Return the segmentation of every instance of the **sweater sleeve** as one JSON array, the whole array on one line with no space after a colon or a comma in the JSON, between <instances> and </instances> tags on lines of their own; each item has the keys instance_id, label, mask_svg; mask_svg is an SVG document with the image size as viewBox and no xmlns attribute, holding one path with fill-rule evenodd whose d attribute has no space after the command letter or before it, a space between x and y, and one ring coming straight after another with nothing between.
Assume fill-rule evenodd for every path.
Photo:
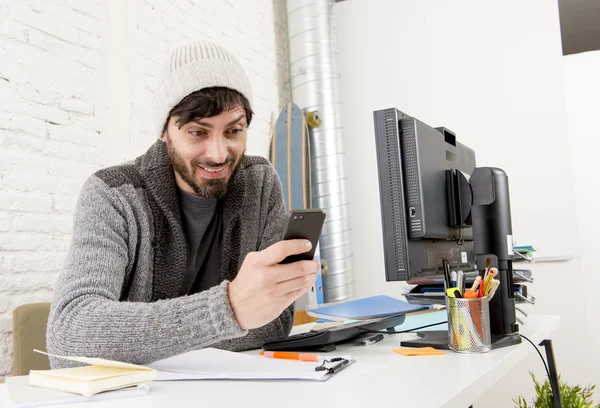
<instances>
[{"instance_id":1,"label":"sweater sleeve","mask_svg":"<svg viewBox=\"0 0 600 408\"><path fill-rule=\"evenodd\" d=\"M244 336L248 333L240 328L232 312L227 295L227 282L197 294L150 303L142 302L120 302L120 296L130 258L129 237L130 226L127 221L126 206L118 194L97 177L93 176L85 183L76 207L72 243L64 269L58 281L47 327L47 348L50 353L61 355L99 357L140 364L144 364L229 339ZM54 368L67 365L63 360L51 359L51 364Z\"/></svg>"},{"instance_id":2,"label":"sweater sleeve","mask_svg":"<svg viewBox=\"0 0 600 408\"><path fill-rule=\"evenodd\" d=\"M243 338L235 338L214 346L236 351L261 348L263 344L269 341L288 337L294 322L295 312L295 306L293 302L274 320L266 325L256 329L249 330L247 335ZM271 171L267 172L265 183L265 192L268 209L260 243L258 250L262 250L279 241L281 237L285 221L285 208L283 198L283 192L280 180L275 171L270 167Z\"/></svg>"}]
</instances>

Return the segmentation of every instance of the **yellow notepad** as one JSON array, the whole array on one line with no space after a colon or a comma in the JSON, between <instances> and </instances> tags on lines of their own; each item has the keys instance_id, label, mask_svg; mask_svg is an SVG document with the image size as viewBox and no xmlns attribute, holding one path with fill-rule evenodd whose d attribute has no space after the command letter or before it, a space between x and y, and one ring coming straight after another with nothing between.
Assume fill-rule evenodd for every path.
<instances>
[{"instance_id":1,"label":"yellow notepad","mask_svg":"<svg viewBox=\"0 0 600 408\"><path fill-rule=\"evenodd\" d=\"M49 356L87 364L90 365L81 367L50 370L31 370L29 376L29 385L47 388L89 396L105 391L128 387L156 379L156 370L143 366L98 358L56 356L36 350L35 351Z\"/></svg>"}]
</instances>

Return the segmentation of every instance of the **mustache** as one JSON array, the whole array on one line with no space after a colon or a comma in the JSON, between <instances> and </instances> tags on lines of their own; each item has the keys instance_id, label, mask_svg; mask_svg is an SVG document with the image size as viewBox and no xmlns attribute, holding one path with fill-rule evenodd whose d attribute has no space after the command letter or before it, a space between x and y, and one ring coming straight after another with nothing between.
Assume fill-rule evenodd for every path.
<instances>
[{"instance_id":1,"label":"mustache","mask_svg":"<svg viewBox=\"0 0 600 408\"><path fill-rule=\"evenodd\" d=\"M219 163L209 159L207 160L196 159L192 161L192 165L196 166L199 165L203 167L220 167L235 163L235 158L233 155L229 155L224 162Z\"/></svg>"}]
</instances>

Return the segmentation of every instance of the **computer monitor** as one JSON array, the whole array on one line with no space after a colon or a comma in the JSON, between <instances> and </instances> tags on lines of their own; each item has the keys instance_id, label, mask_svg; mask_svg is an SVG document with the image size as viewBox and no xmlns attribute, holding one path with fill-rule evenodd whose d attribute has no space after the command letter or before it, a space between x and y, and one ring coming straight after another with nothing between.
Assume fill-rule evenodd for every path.
<instances>
[{"instance_id":1,"label":"computer monitor","mask_svg":"<svg viewBox=\"0 0 600 408\"><path fill-rule=\"evenodd\" d=\"M416 282L431 276L439 276L443 274L442 260L447 258L453 270L476 271L476 260L473 254L473 235L471 227L452 227L447 185L447 170L454 169L461 172L468 178L476 166L474 151L457 141L454 133L445 128L434 128L413 117L394 108L374 111L374 119L380 191L386 280Z\"/></svg>"}]
</instances>

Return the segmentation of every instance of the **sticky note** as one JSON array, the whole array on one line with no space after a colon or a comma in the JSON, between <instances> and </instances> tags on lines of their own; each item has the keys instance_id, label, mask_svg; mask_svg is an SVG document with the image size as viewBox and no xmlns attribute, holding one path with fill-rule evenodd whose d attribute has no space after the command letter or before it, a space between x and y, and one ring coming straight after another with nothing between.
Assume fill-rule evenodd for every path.
<instances>
[{"instance_id":1,"label":"sticky note","mask_svg":"<svg viewBox=\"0 0 600 408\"><path fill-rule=\"evenodd\" d=\"M403 348L393 349L394 352L405 356L420 356L441 355L446 355L443 351L438 350L431 347L422 347L420 348Z\"/></svg>"}]
</instances>

